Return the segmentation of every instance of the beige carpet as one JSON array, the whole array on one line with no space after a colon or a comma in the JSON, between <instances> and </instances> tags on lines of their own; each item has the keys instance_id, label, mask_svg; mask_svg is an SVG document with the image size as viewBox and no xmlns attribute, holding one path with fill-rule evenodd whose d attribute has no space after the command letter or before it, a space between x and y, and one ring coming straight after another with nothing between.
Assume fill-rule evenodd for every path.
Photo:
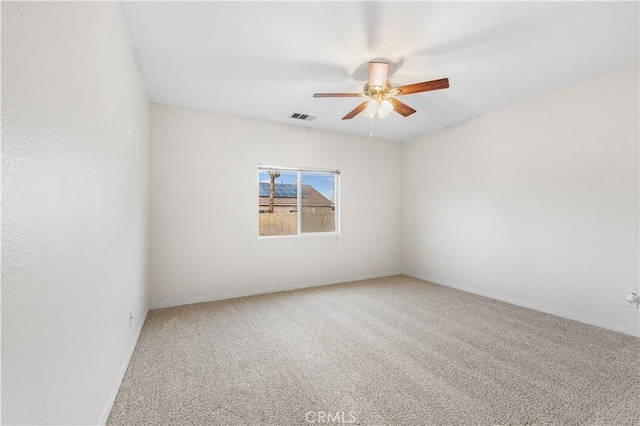
<instances>
[{"instance_id":1,"label":"beige carpet","mask_svg":"<svg viewBox=\"0 0 640 426\"><path fill-rule=\"evenodd\" d=\"M367 425L544 424L640 424L640 339L605 330L403 276L384 278L280 293L156 310L150 312L107 424L136 425L153 424L252 425L359 424Z\"/></svg>"}]
</instances>

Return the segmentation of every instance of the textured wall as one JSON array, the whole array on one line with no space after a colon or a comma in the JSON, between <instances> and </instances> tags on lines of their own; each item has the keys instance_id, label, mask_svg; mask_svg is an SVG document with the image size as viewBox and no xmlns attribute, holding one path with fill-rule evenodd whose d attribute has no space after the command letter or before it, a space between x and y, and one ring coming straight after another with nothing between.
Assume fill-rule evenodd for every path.
<instances>
[{"instance_id":1,"label":"textured wall","mask_svg":"<svg viewBox=\"0 0 640 426\"><path fill-rule=\"evenodd\" d=\"M401 175L402 145L398 143L272 123L264 121L153 104L151 115L151 266L152 305L190 302L234 295L256 293L315 284L324 284L365 277L385 275L399 272L401 259ZM257 163L320 168L336 168L341 170L341 237L315 237L258 239Z\"/></svg>"},{"instance_id":2,"label":"textured wall","mask_svg":"<svg viewBox=\"0 0 640 426\"><path fill-rule=\"evenodd\" d=\"M118 2L54 2L2 2L2 424L95 424L100 420L147 304L146 275L149 104L132 56L129 35ZM135 316L129 325L129 311Z\"/></svg>"},{"instance_id":3,"label":"textured wall","mask_svg":"<svg viewBox=\"0 0 640 426\"><path fill-rule=\"evenodd\" d=\"M638 310L625 307L626 293L639 290L638 212L638 184L639 98L638 63L490 113L475 119L406 143L404 154L404 270L409 274L436 282L460 287L637 335L639 326Z\"/></svg>"}]
</instances>

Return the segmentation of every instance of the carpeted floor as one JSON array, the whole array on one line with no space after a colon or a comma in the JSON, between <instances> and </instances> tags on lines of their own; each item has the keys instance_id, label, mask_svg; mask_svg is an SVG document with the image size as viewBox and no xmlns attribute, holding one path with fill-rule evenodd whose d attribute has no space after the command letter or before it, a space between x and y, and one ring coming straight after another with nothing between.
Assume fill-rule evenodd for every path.
<instances>
[{"instance_id":1,"label":"carpeted floor","mask_svg":"<svg viewBox=\"0 0 640 426\"><path fill-rule=\"evenodd\" d=\"M591 424L640 424L640 339L403 276L385 278L150 311L109 419L110 425L181 424L218 425L291 425L348 423L365 425L548 424L578 425Z\"/></svg>"}]
</instances>

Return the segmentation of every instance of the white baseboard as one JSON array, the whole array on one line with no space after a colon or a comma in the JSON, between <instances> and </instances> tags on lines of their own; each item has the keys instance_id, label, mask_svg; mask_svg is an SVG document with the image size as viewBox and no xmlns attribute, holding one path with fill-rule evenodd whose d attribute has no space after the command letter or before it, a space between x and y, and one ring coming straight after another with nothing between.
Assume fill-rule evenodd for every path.
<instances>
[{"instance_id":1,"label":"white baseboard","mask_svg":"<svg viewBox=\"0 0 640 426\"><path fill-rule=\"evenodd\" d=\"M144 313L137 330L131 342L127 353L124 359L108 400L99 422L98 425L105 425L108 419L121 385L128 366L132 356L148 314L149 310L148 306Z\"/></svg>"},{"instance_id":2,"label":"white baseboard","mask_svg":"<svg viewBox=\"0 0 640 426\"><path fill-rule=\"evenodd\" d=\"M535 310L576 321L627 334L636 337L640 337L640 330L629 327L608 321L564 310L537 303L524 300L489 291L477 289L472 287L464 286L459 285L439 279L405 272L406 275L436 284L479 295Z\"/></svg>"},{"instance_id":3,"label":"white baseboard","mask_svg":"<svg viewBox=\"0 0 640 426\"><path fill-rule=\"evenodd\" d=\"M343 282L347 282L378 278L401 274L401 271L391 271L382 273L358 276L340 277L336 280L328 281L313 282L302 284L264 287L225 292L215 293L198 296L151 303L151 309L157 309L199 303L242 297L292 290L307 288L326 285L330 285Z\"/></svg>"}]
</instances>

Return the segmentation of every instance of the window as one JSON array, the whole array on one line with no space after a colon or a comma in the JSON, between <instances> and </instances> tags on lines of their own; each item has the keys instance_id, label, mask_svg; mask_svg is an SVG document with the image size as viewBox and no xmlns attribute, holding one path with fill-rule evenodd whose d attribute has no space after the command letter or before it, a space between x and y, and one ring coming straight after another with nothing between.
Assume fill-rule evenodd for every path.
<instances>
[{"instance_id":1,"label":"window","mask_svg":"<svg viewBox=\"0 0 640 426\"><path fill-rule=\"evenodd\" d=\"M339 170L301 169L258 165L258 203L259 237L312 234L338 235L338 188Z\"/></svg>"}]
</instances>

